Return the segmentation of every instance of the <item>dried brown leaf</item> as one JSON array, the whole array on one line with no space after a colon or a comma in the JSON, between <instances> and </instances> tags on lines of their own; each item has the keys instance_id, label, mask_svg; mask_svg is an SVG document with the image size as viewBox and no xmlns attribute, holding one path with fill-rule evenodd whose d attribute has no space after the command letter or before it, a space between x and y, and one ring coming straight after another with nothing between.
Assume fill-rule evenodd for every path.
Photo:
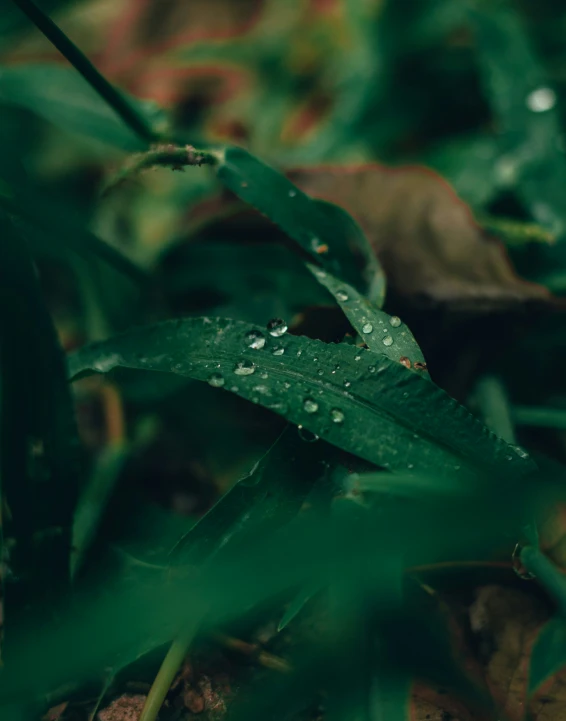
<instances>
[{"instance_id":1,"label":"dried brown leaf","mask_svg":"<svg viewBox=\"0 0 566 721\"><path fill-rule=\"evenodd\" d=\"M292 170L287 174L302 190L313 196L341 205L360 223L385 270L390 286L399 294L412 298L422 297L432 301L499 307L524 301L549 299L549 292L541 286L522 280L514 270L502 244L482 231L475 221L469 208L440 176L426 168L414 167L390 168L382 165L373 164L353 167L318 167Z\"/></svg>"},{"instance_id":2,"label":"dried brown leaf","mask_svg":"<svg viewBox=\"0 0 566 721\"><path fill-rule=\"evenodd\" d=\"M111 702L109 706L99 712L97 717L99 721L138 721L144 706L147 696L138 694L134 695L124 694Z\"/></svg>"},{"instance_id":3,"label":"dried brown leaf","mask_svg":"<svg viewBox=\"0 0 566 721\"><path fill-rule=\"evenodd\" d=\"M505 718L511 721L523 721L527 707L534 721L566 721L566 671L559 672L551 679L529 700L527 696L529 666L532 649L538 635L551 615L548 606L538 598L520 590L496 586L487 586L478 590L476 600L470 610L471 624L480 641L480 647L483 651L487 678L491 691Z\"/></svg>"}]
</instances>

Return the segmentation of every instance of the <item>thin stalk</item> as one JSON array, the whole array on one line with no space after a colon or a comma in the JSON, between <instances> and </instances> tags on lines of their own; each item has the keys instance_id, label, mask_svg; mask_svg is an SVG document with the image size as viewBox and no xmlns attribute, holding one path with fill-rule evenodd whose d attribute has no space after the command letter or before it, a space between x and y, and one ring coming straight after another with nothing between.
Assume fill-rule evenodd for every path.
<instances>
[{"instance_id":1,"label":"thin stalk","mask_svg":"<svg viewBox=\"0 0 566 721\"><path fill-rule=\"evenodd\" d=\"M158 714L170 688L187 654L198 628L198 624L194 622L188 630L172 643L147 696L146 701L140 716L139 721L156 721Z\"/></svg>"},{"instance_id":2,"label":"thin stalk","mask_svg":"<svg viewBox=\"0 0 566 721\"><path fill-rule=\"evenodd\" d=\"M566 409L542 407L520 406L514 406L512 409L513 420L519 425L534 427L554 428L564 430L566 430Z\"/></svg>"},{"instance_id":3,"label":"thin stalk","mask_svg":"<svg viewBox=\"0 0 566 721\"><path fill-rule=\"evenodd\" d=\"M160 144L148 151L137 153L131 156L118 172L110 180L102 191L103 197L110 193L113 189L133 176L149 168L165 167L175 170L182 170L188 166L215 165L219 162L218 154L213 151L197 150L192 145L178 146L171 144Z\"/></svg>"},{"instance_id":4,"label":"thin stalk","mask_svg":"<svg viewBox=\"0 0 566 721\"><path fill-rule=\"evenodd\" d=\"M144 117L139 113L123 94L112 85L51 19L38 8L32 0L13 0L14 3L49 40L86 80L93 88L115 111L121 118L144 142L150 143L158 141L159 136Z\"/></svg>"}]
</instances>

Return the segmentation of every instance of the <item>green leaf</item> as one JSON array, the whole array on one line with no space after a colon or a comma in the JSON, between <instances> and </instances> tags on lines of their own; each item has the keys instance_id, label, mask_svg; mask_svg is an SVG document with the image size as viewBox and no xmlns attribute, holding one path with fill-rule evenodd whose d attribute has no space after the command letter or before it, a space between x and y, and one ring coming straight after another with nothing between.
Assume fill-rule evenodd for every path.
<instances>
[{"instance_id":1,"label":"green leaf","mask_svg":"<svg viewBox=\"0 0 566 721\"><path fill-rule=\"evenodd\" d=\"M428 378L424 357L412 333L401 321L397 316L392 316L377 308L352 287L313 265L308 264L309 268L320 283L330 291L344 312L346 316L371 351L385 355L394 361L401 361L404 366L416 371L424 371L423 376Z\"/></svg>"},{"instance_id":2,"label":"green leaf","mask_svg":"<svg viewBox=\"0 0 566 721\"><path fill-rule=\"evenodd\" d=\"M54 328L39 290L35 269L24 241L13 222L0 211L0 335L2 351L0 358L1 379L0 474L3 496L11 514L3 529L5 539L11 539L10 569L15 580L6 591L8 641L12 613L27 615L35 611L38 618L49 619L54 602L68 589L69 571L70 532L76 496L78 468L77 457L78 448L71 398L65 376L64 360Z\"/></svg>"},{"instance_id":3,"label":"green leaf","mask_svg":"<svg viewBox=\"0 0 566 721\"><path fill-rule=\"evenodd\" d=\"M20 219L22 229L26 236L34 254L52 256L63 258L70 251L89 258L95 255L123 275L127 276L138 284L143 282L146 277L143 271L121 253L88 230L77 212L67 204L62 203L28 184L17 186L12 185L15 197L8 199L0 197L0 207L12 215Z\"/></svg>"},{"instance_id":4,"label":"green leaf","mask_svg":"<svg viewBox=\"0 0 566 721\"><path fill-rule=\"evenodd\" d=\"M319 460L320 450L305 443L298 437L295 429L287 429L252 470L249 474L236 483L177 545L174 551L176 561L182 563L198 563L231 546L250 533L270 532L290 519L296 514L315 482L325 469Z\"/></svg>"},{"instance_id":5,"label":"green leaf","mask_svg":"<svg viewBox=\"0 0 566 721\"><path fill-rule=\"evenodd\" d=\"M282 174L266 165L241 148L226 148L214 154L217 158L216 171L220 180L241 199L254 207L276 224L299 245L306 254L330 271L345 279L362 293L368 293L372 299L381 294L382 290L381 274L372 251L363 233L355 221L342 209L332 204L314 200L300 190ZM374 276L378 276L377 288Z\"/></svg>"},{"instance_id":6,"label":"green leaf","mask_svg":"<svg viewBox=\"0 0 566 721\"><path fill-rule=\"evenodd\" d=\"M566 621L563 617L558 615L548 622L540 631L531 651L528 689L530 694L534 693L537 689L566 665Z\"/></svg>"},{"instance_id":7,"label":"green leaf","mask_svg":"<svg viewBox=\"0 0 566 721\"><path fill-rule=\"evenodd\" d=\"M277 628L278 632L284 630L291 622L297 616L320 589L317 587L309 586L305 586L298 592L289 604L279 623Z\"/></svg>"},{"instance_id":8,"label":"green leaf","mask_svg":"<svg viewBox=\"0 0 566 721\"><path fill-rule=\"evenodd\" d=\"M99 458L95 462L93 472L80 496L74 516L72 540L71 571L72 577L79 570L84 560L85 555L91 545L107 505L120 475L129 456L127 449L122 446L111 446L102 450Z\"/></svg>"},{"instance_id":9,"label":"green leaf","mask_svg":"<svg viewBox=\"0 0 566 721\"><path fill-rule=\"evenodd\" d=\"M135 330L80 350L70 358L70 377L97 372L105 373L119 366L180 374L207 381L272 410L342 449L375 463L398 471L410 468L450 472L465 466L480 468L497 468L499 472L519 473L531 470L532 464L492 434L464 408L437 387L385 357L344 344L336 345L289 335L273 338L266 331L242 322L225 319L187 318Z\"/></svg>"},{"instance_id":10,"label":"green leaf","mask_svg":"<svg viewBox=\"0 0 566 721\"><path fill-rule=\"evenodd\" d=\"M146 145L124 122L117 114L81 76L72 68L46 64L44 65L4 66L0 68L0 103L24 107L65 130L114 146L126 151L142 150ZM129 98L130 103L153 124L161 124L165 123L164 114L155 105Z\"/></svg>"}]
</instances>

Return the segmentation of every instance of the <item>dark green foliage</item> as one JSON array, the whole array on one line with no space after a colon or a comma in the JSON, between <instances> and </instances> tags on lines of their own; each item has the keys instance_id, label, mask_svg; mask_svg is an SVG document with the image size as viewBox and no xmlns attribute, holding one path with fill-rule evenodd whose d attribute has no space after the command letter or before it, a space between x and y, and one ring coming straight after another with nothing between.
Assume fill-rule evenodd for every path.
<instances>
[{"instance_id":1,"label":"dark green foliage","mask_svg":"<svg viewBox=\"0 0 566 721\"><path fill-rule=\"evenodd\" d=\"M108 81L46 14L74 3L13 0L0 13L0 168L0 597L4 630L0 676L0 717L32 721L60 701L91 716L130 688L151 689L141 721L164 720L205 712L203 719L310 721L421 721L425 718L495 719L520 706L533 715L539 690L566 666L564 483L566 407L563 298L549 297L532 309L522 294L495 316L471 296L466 311L407 294L400 283L387 293L387 279L364 231L373 207L354 208L358 223L341 206L303 193L278 167L329 162L344 166L357 159L428 162L445 175L477 214L481 228L502 238L520 275L560 294L565 286L563 64L566 57L547 14L559 4L477 0L389 2L311 3L312 19L295 34L285 12L231 43L225 27L206 42L207 2L183 5L178 16L163 4L154 17L135 7L112 57L97 55ZM490 677L486 620L474 605L489 584L536 596L546 610L532 647L518 654L530 671L520 704L496 692L509 680ZM405 239L422 244L440 227L449 285L474 255L461 256L449 192L432 219L408 197L397 213ZM190 87L195 63L226 81L241 64L252 78L246 91L228 83L229 110L217 111L210 78L183 102L166 95L180 76ZM74 66L18 61L17 32L23 27L16 5ZM165 39L187 20L182 12L193 13L197 36L171 49ZM405 273L427 275L429 265L404 254ZM240 111L253 116L241 134L227 130ZM168 110L136 97L161 96ZM315 126L293 145L302 123ZM492 294L504 274L492 275ZM198 672L203 657L214 668Z\"/></svg>"}]
</instances>

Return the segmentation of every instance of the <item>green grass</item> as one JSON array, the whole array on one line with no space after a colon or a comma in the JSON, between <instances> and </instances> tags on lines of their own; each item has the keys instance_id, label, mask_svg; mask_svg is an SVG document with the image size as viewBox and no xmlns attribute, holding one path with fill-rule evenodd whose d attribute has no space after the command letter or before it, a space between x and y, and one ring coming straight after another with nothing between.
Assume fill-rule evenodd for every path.
<instances>
[{"instance_id":1,"label":"green grass","mask_svg":"<svg viewBox=\"0 0 566 721\"><path fill-rule=\"evenodd\" d=\"M527 706L543 685L566 665L563 529L544 530L564 502L565 348L560 277L566 272L563 184L566 164L561 146L563 87L553 91L551 107L533 110L532 93L550 85L543 63L558 75L561 54L539 61L534 46L553 29L543 10L538 26L505 2L408 3L405 19L392 1L374 16L352 1L349 21L358 39L336 86L336 106L308 143L289 151L273 142L269 163L258 156L276 122L265 102L266 94L280 110L299 106L304 88L255 35L233 61L257 64L257 84L247 101L255 115L248 148L209 140L207 126L128 95L104 77L38 5L13 1L74 67L35 63L0 66L0 106L7 123L0 136L0 460L3 640L0 676L0 716L7 719L40 719L51 706L68 701L63 718L89 717L135 687L145 698L141 721L187 717L196 692L207 718L421 721L422 685L448 699L440 714L460 702L472 718L503 718L504 700L490 692L468 613L477 592L487 586L509 587L545 601L550 620L537 631L525 687ZM465 207L435 175L376 169L376 193L358 185L354 160L425 161L445 175L471 207ZM316 198L278 168L335 161ZM448 108L426 109L441 78ZM419 75L419 57L432 77L407 81L407 67ZM12 44L13 17L0 32L6 49ZM273 79L273 91L265 91L260 73ZM206 42L185 52L212 53ZM324 83L339 69L329 63ZM505 241L497 247L484 230Z\"/></svg>"}]
</instances>

